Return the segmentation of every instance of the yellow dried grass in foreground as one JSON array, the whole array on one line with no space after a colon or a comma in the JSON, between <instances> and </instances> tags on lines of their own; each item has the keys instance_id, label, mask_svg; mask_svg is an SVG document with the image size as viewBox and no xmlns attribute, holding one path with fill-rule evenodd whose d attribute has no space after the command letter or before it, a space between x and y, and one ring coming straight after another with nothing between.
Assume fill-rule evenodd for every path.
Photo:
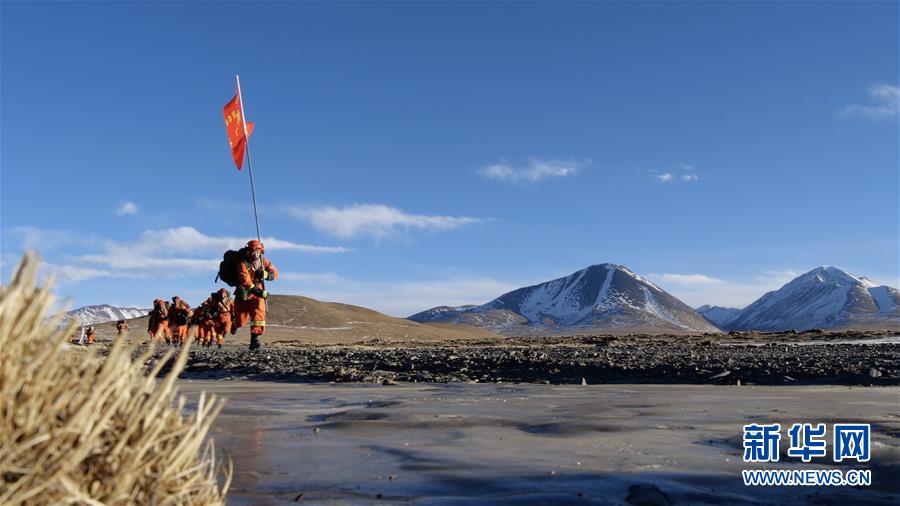
<instances>
[{"instance_id":1,"label":"yellow dried grass in foreground","mask_svg":"<svg viewBox=\"0 0 900 506\"><path fill-rule=\"evenodd\" d=\"M177 398L174 383L188 358L185 346L167 375L157 381L157 373L172 356L171 350L149 371L144 367L151 351L132 361L133 347L118 340L102 360L92 349L75 360L66 350L66 337L71 335L75 322L62 332L56 330L59 320L44 320L53 299L48 286L37 288L35 282L38 262L33 255L26 255L8 286L0 287L0 504L139 504L144 505L223 504L232 471L216 461L213 443L203 441L223 402L201 395L196 411L184 418L185 398Z\"/></svg>"}]
</instances>

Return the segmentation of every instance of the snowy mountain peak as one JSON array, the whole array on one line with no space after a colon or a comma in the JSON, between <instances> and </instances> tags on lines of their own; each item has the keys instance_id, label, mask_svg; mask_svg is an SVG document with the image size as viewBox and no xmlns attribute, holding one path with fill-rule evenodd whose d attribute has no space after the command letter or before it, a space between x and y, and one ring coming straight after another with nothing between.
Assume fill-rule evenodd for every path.
<instances>
[{"instance_id":1,"label":"snowy mountain peak","mask_svg":"<svg viewBox=\"0 0 900 506\"><path fill-rule=\"evenodd\" d=\"M777 290L766 294L744 309L737 318L727 323L726 328L737 330L755 330L778 331L790 329L830 328L857 325L896 326L900 321L900 292L893 288L885 286L878 286L869 279L852 275L838 268L822 266L801 275Z\"/></svg>"},{"instance_id":2,"label":"snowy mountain peak","mask_svg":"<svg viewBox=\"0 0 900 506\"><path fill-rule=\"evenodd\" d=\"M610 263L589 266L564 277L511 291L485 304L459 311L449 311L445 308L434 308L409 317L412 321L425 322L446 321L484 326L505 334L564 333L568 332L626 328L686 332L716 332L717 328L687 306L649 281L623 266Z\"/></svg>"},{"instance_id":3,"label":"snowy mountain peak","mask_svg":"<svg viewBox=\"0 0 900 506\"><path fill-rule=\"evenodd\" d=\"M796 278L791 283L796 282L799 284L812 282L813 283L829 283L837 285L855 285L860 284L867 287L878 286L870 280L864 277L856 277L839 268L830 266L820 266Z\"/></svg>"}]
</instances>

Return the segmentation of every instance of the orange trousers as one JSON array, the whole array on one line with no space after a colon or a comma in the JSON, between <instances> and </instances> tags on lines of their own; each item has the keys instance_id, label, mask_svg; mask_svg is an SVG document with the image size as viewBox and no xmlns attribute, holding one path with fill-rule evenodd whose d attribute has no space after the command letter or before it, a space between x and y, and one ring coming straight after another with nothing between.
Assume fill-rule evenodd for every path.
<instances>
[{"instance_id":1,"label":"orange trousers","mask_svg":"<svg viewBox=\"0 0 900 506\"><path fill-rule=\"evenodd\" d=\"M212 339L215 332L214 327L214 322L211 320L204 320L198 324L198 338L202 344L206 345L210 343Z\"/></svg>"},{"instance_id":2,"label":"orange trousers","mask_svg":"<svg viewBox=\"0 0 900 506\"><path fill-rule=\"evenodd\" d=\"M158 338L164 338L167 343L171 340L171 333L168 320L164 320L162 321L157 321L153 323L148 331L151 340Z\"/></svg>"},{"instance_id":3,"label":"orange trousers","mask_svg":"<svg viewBox=\"0 0 900 506\"><path fill-rule=\"evenodd\" d=\"M188 335L188 331L189 325L176 325L173 330L173 338L181 344L183 344L187 341Z\"/></svg>"},{"instance_id":4,"label":"orange trousers","mask_svg":"<svg viewBox=\"0 0 900 506\"><path fill-rule=\"evenodd\" d=\"M214 330L216 334L217 344L223 344L223 339L226 334L230 333L232 326L232 321L230 315L224 316L220 315L220 317L216 321Z\"/></svg>"},{"instance_id":5,"label":"orange trousers","mask_svg":"<svg viewBox=\"0 0 900 506\"><path fill-rule=\"evenodd\" d=\"M261 335L265 332L266 320L266 300L254 297L247 300L235 300L234 307L235 317L237 321L237 327L243 327L249 323L251 330L251 334Z\"/></svg>"}]
</instances>

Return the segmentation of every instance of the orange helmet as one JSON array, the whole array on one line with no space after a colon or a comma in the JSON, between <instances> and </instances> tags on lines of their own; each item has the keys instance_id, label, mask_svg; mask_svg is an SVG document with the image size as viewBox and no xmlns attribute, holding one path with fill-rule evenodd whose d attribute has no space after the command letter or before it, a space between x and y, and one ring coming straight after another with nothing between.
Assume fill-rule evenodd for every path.
<instances>
[{"instance_id":1,"label":"orange helmet","mask_svg":"<svg viewBox=\"0 0 900 506\"><path fill-rule=\"evenodd\" d=\"M265 250L262 242L258 240L250 240L245 247L252 251L255 250L262 250L264 254Z\"/></svg>"}]
</instances>

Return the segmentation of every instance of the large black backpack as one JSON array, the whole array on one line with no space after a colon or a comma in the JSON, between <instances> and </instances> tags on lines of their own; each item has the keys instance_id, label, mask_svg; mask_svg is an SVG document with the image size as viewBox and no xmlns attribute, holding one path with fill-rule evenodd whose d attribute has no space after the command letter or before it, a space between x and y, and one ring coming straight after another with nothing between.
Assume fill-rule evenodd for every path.
<instances>
[{"instance_id":1,"label":"large black backpack","mask_svg":"<svg viewBox=\"0 0 900 506\"><path fill-rule=\"evenodd\" d=\"M238 287L238 267L243 258L239 251L229 250L224 253L224 254L219 266L219 270L216 281L220 279L228 285L234 287Z\"/></svg>"}]
</instances>

